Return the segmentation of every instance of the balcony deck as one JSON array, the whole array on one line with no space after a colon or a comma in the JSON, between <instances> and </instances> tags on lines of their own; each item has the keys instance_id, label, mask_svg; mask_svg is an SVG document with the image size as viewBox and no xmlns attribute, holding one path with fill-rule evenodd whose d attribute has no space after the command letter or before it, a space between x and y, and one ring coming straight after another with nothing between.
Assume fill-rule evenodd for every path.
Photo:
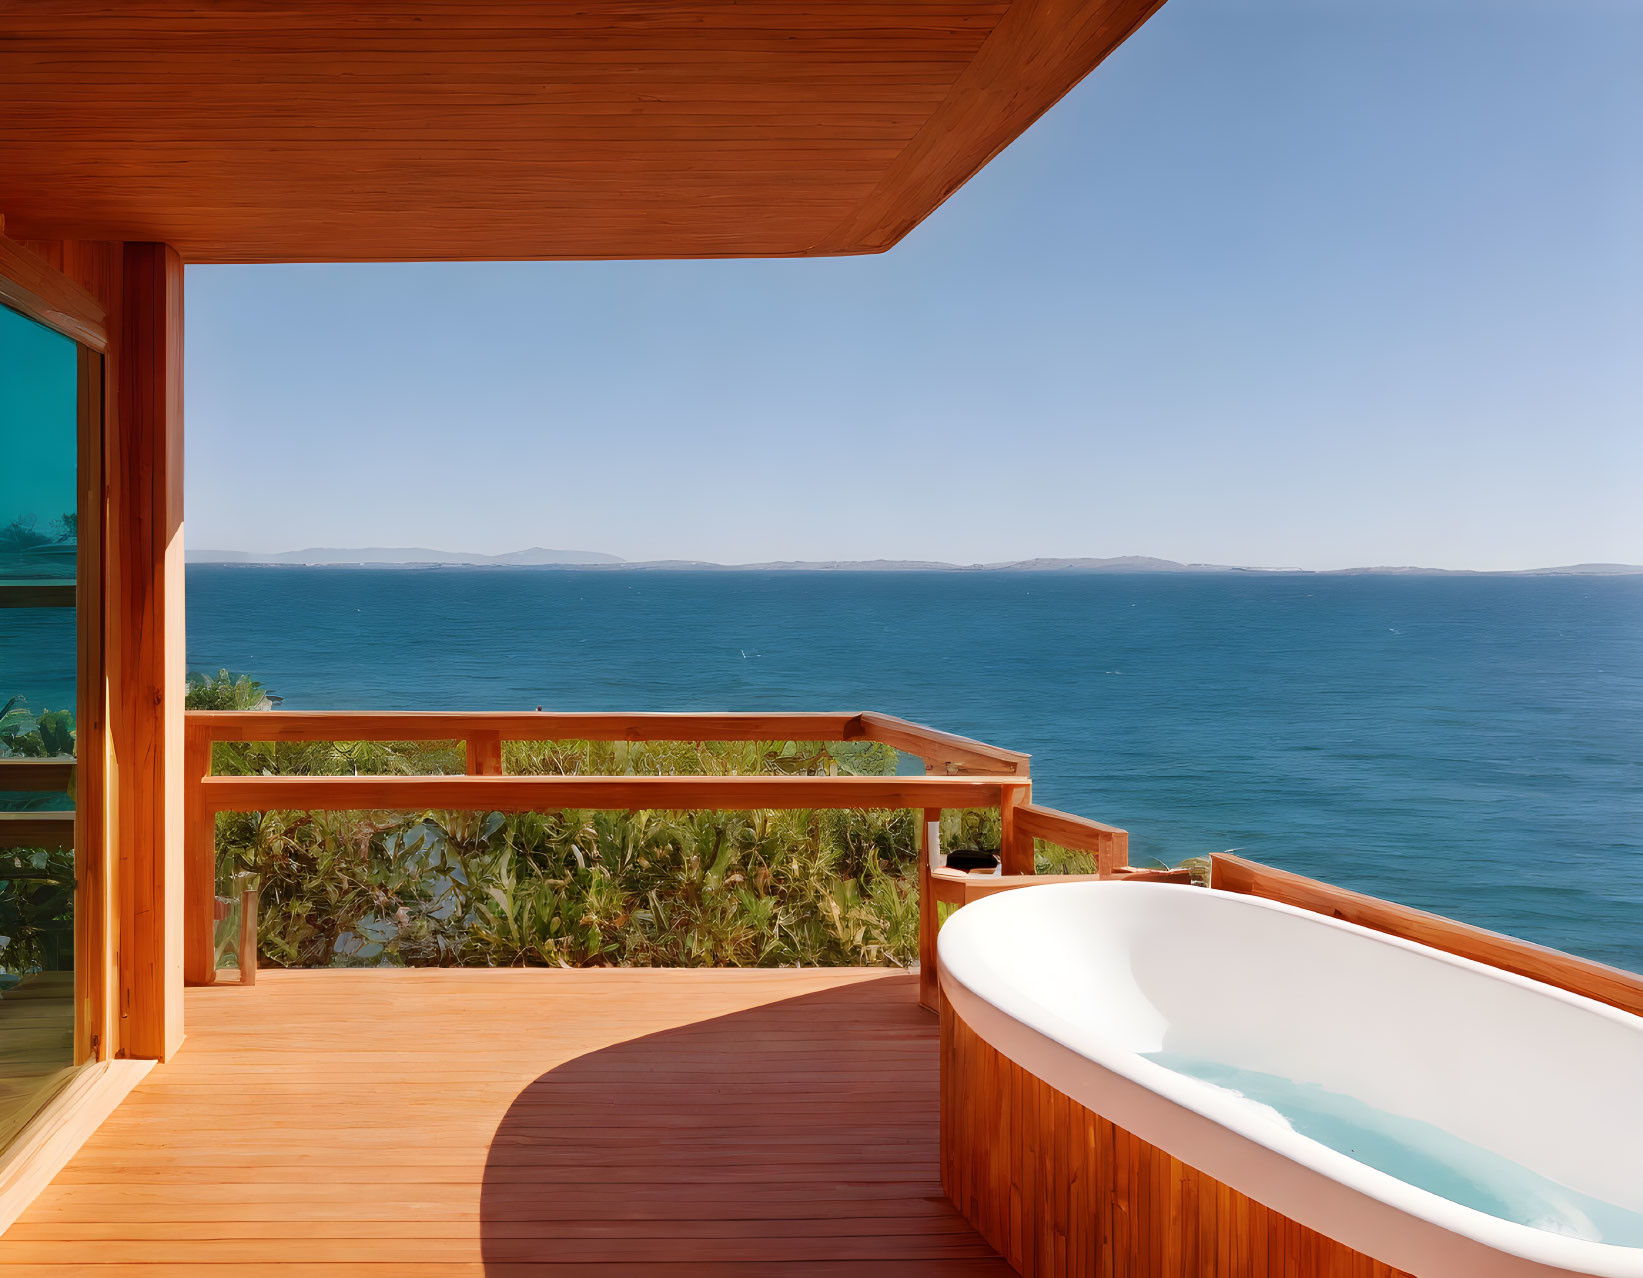
<instances>
[{"instance_id":1,"label":"balcony deck","mask_svg":"<svg viewBox=\"0 0 1643 1278\"><path fill-rule=\"evenodd\" d=\"M1011 1272L941 1195L938 1161L937 1019L917 1006L917 977L891 970L411 970L264 971L252 988L226 983L187 991L188 1039L173 1063L157 1067L0 1240L0 1264L53 1273L419 1274L902 1275L1005 1275Z\"/></svg>"}]
</instances>

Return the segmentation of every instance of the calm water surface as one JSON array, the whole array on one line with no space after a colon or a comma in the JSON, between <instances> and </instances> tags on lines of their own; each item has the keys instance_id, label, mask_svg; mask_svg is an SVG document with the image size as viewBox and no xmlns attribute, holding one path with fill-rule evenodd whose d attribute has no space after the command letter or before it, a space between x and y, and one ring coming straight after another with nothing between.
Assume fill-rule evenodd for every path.
<instances>
[{"instance_id":1,"label":"calm water surface","mask_svg":"<svg viewBox=\"0 0 1643 1278\"><path fill-rule=\"evenodd\" d=\"M1137 864L1234 849L1255 859L1643 971L1643 579L963 574L788 574L190 567L188 578L189 668L253 673L295 709L883 710L1031 753L1038 800L1128 827Z\"/></svg>"}]
</instances>

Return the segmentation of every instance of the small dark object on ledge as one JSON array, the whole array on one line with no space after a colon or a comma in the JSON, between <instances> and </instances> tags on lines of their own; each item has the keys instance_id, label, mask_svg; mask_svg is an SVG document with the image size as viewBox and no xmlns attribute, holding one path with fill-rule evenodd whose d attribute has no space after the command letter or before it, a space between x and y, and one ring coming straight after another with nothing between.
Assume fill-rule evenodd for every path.
<instances>
[{"instance_id":1,"label":"small dark object on ledge","mask_svg":"<svg viewBox=\"0 0 1643 1278\"><path fill-rule=\"evenodd\" d=\"M946 867L953 870L968 872L982 870L989 871L997 869L999 864L998 856L994 851L983 849L954 849L946 854Z\"/></svg>"}]
</instances>

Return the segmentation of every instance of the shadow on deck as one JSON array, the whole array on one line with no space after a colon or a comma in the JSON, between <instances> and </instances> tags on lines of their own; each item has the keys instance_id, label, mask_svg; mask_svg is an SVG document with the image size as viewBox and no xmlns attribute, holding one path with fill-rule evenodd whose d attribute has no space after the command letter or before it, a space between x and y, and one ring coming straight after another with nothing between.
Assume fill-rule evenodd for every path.
<instances>
[{"instance_id":1,"label":"shadow on deck","mask_svg":"<svg viewBox=\"0 0 1643 1278\"><path fill-rule=\"evenodd\" d=\"M175 1062L155 1070L0 1242L0 1265L93 1266L98 1274L192 1267L198 1272L678 1275L795 1274L1006 1275L1012 1272L955 1213L938 1186L937 1021L916 1006L916 978L877 971L268 971L251 990L227 985L189 991L190 1038Z\"/></svg>"}]
</instances>

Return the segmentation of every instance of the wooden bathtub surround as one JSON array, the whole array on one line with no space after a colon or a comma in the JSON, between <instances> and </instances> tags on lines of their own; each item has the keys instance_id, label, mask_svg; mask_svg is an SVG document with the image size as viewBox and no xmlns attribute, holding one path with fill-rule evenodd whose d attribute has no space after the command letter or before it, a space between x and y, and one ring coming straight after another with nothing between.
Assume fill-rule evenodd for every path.
<instances>
[{"instance_id":1,"label":"wooden bathtub surround","mask_svg":"<svg viewBox=\"0 0 1643 1278\"><path fill-rule=\"evenodd\" d=\"M1257 896L1320 913L1536 980L1638 1015L1643 1015L1643 976L1542 946L1358 893L1226 854L1212 855L1212 888Z\"/></svg>"},{"instance_id":2,"label":"wooden bathtub surround","mask_svg":"<svg viewBox=\"0 0 1643 1278\"><path fill-rule=\"evenodd\" d=\"M948 1004L941 1017L941 1187L962 1215L1024 1278L1408 1278L1414 1277L1336 1243L1195 1170L1084 1107L1028 1073L973 1032Z\"/></svg>"},{"instance_id":3,"label":"wooden bathtub surround","mask_svg":"<svg viewBox=\"0 0 1643 1278\"><path fill-rule=\"evenodd\" d=\"M1101 876L1082 874L1002 875L941 869L932 874L934 896L938 903L962 906L995 894L1020 888L1056 884L1103 881ZM1190 884L1192 879L1189 871L1177 869L1151 869L1139 867L1119 866L1106 878L1117 881Z\"/></svg>"}]
</instances>

